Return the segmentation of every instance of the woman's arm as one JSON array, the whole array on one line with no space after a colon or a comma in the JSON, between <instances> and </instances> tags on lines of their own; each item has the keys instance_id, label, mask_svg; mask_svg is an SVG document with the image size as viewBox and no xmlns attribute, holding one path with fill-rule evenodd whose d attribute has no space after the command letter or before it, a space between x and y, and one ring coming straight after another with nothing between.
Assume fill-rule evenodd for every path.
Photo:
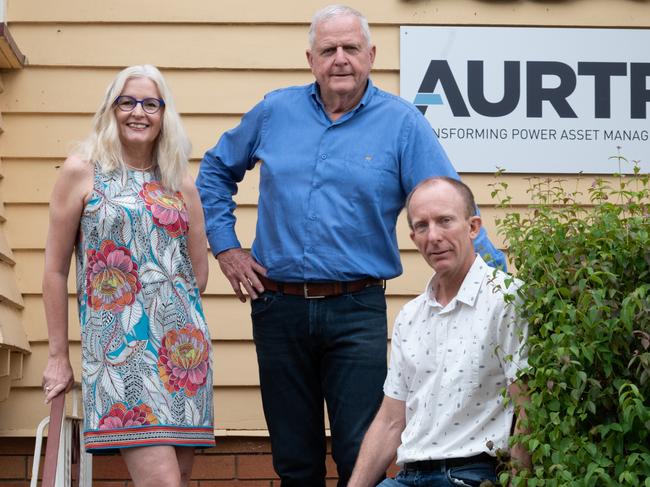
<instances>
[{"instance_id":1,"label":"woman's arm","mask_svg":"<svg viewBox=\"0 0 650 487\"><path fill-rule=\"evenodd\" d=\"M68 330L68 296L67 281L70 268L70 262L76 239L81 215L87 198L92 190L93 174L93 165L75 156L71 156L64 162L50 198L49 227L45 250L45 261L43 277L43 299L48 332L49 354L47 364L43 374L43 386L46 390L46 403L62 392L67 392L72 386L74 379L69 357Z\"/></svg>"},{"instance_id":2,"label":"woman's arm","mask_svg":"<svg viewBox=\"0 0 650 487\"><path fill-rule=\"evenodd\" d=\"M189 255L199 291L203 293L207 285L208 273L207 242L205 231L204 217L198 192L194 182L187 174L183 181L181 191L188 210L189 228L187 241L188 245Z\"/></svg>"}]
</instances>

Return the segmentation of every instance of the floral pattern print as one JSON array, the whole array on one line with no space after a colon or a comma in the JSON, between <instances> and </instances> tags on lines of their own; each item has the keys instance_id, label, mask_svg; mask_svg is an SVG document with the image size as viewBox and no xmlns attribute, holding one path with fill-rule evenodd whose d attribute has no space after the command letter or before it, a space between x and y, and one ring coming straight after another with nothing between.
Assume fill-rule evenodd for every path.
<instances>
[{"instance_id":1,"label":"floral pattern print","mask_svg":"<svg viewBox=\"0 0 650 487\"><path fill-rule=\"evenodd\" d=\"M188 324L180 330L170 330L162 340L162 346L159 352L158 370L167 390L172 392L184 389L187 396L194 396L198 388L205 384L208 368L209 345L202 332L191 324Z\"/></svg>"},{"instance_id":2,"label":"floral pattern print","mask_svg":"<svg viewBox=\"0 0 650 487\"><path fill-rule=\"evenodd\" d=\"M102 310L121 312L125 307L134 303L136 295L142 287L138 279L138 265L132 260L130 251L122 246L118 246L111 239L102 242L99 250L90 249L86 250L88 261L86 283L88 304L95 310Z\"/></svg>"},{"instance_id":3,"label":"floral pattern print","mask_svg":"<svg viewBox=\"0 0 650 487\"><path fill-rule=\"evenodd\" d=\"M149 406L145 404L141 404L130 409L121 403L113 405L108 413L99 420L99 430L123 428L156 424L157 420Z\"/></svg>"},{"instance_id":4,"label":"floral pattern print","mask_svg":"<svg viewBox=\"0 0 650 487\"><path fill-rule=\"evenodd\" d=\"M96 165L92 193L83 211L76 246L76 275L82 350L82 384L84 411L84 440L86 451L103 453L125 447L160 445L210 447L214 444L211 356L211 342L189 256L187 237L188 217L182 194L164 190L155 172L123 170L105 173Z\"/></svg>"},{"instance_id":5,"label":"floral pattern print","mask_svg":"<svg viewBox=\"0 0 650 487\"><path fill-rule=\"evenodd\" d=\"M165 229L170 236L174 238L186 233L188 228L187 215L185 205L180 192L172 193L166 191L158 181L150 182L144 184L140 194L145 202L146 207L152 214L154 223L158 226Z\"/></svg>"}]
</instances>

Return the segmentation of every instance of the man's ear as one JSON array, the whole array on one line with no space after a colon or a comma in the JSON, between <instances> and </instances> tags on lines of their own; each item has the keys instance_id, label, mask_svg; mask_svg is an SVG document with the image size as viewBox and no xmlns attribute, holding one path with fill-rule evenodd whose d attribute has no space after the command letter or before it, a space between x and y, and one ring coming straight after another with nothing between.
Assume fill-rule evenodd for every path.
<instances>
[{"instance_id":1,"label":"man's ear","mask_svg":"<svg viewBox=\"0 0 650 487\"><path fill-rule=\"evenodd\" d=\"M412 229L409 234L410 237L413 242L415 243L415 238L414 240L415 233Z\"/></svg>"},{"instance_id":2,"label":"man's ear","mask_svg":"<svg viewBox=\"0 0 650 487\"><path fill-rule=\"evenodd\" d=\"M473 240L477 237L479 233L482 226L482 221L480 216L473 216L469 218L470 230L470 238Z\"/></svg>"},{"instance_id":3,"label":"man's ear","mask_svg":"<svg viewBox=\"0 0 650 487\"><path fill-rule=\"evenodd\" d=\"M374 61L376 56L376 46L374 45L372 45L370 49L370 58L371 66L374 65Z\"/></svg>"},{"instance_id":4,"label":"man's ear","mask_svg":"<svg viewBox=\"0 0 650 487\"><path fill-rule=\"evenodd\" d=\"M310 68L313 68L313 62L311 49L307 49L306 52L306 57Z\"/></svg>"}]
</instances>

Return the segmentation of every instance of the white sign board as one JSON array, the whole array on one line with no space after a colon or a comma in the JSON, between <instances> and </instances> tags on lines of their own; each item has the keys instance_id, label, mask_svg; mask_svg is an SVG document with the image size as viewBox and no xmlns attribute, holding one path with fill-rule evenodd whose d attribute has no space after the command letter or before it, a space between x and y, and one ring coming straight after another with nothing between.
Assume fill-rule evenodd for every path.
<instances>
[{"instance_id":1,"label":"white sign board","mask_svg":"<svg viewBox=\"0 0 650 487\"><path fill-rule=\"evenodd\" d=\"M640 160L642 172L650 172L650 30L630 29L527 28L507 27L423 27L409 26L400 28L400 95L417 106L432 126L457 170L467 172L494 172L497 167L519 173L610 173L619 171L618 163L609 157L619 154L631 160ZM630 164L620 167L621 172L631 172Z\"/></svg>"}]
</instances>

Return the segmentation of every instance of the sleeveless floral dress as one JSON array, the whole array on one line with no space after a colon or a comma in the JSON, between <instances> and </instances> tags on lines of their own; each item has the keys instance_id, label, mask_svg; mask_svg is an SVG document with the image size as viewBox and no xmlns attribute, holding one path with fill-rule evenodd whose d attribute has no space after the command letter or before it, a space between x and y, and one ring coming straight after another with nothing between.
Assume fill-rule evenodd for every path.
<instances>
[{"instance_id":1,"label":"sleeveless floral dress","mask_svg":"<svg viewBox=\"0 0 650 487\"><path fill-rule=\"evenodd\" d=\"M211 343L187 249L188 216L181 192L167 192L152 173L127 169L105 174L96 164L92 195L82 214L76 249L77 291L82 340L82 382L84 409L84 439L86 450L92 453L127 447L161 445L207 447L214 446L211 356Z\"/></svg>"}]
</instances>

